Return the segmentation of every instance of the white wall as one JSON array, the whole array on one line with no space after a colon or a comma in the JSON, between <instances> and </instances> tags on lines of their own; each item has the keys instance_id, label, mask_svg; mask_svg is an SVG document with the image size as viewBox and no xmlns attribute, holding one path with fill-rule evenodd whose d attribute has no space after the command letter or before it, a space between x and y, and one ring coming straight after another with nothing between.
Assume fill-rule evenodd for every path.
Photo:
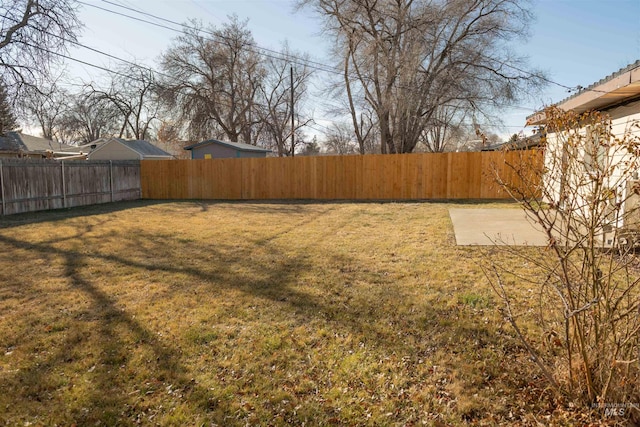
<instances>
[{"instance_id":1,"label":"white wall","mask_svg":"<svg viewBox=\"0 0 640 427\"><path fill-rule=\"evenodd\" d=\"M562 152L567 149L566 138L561 134L549 133L547 137L547 141L545 157L545 164L546 170L545 183L550 189L551 196L544 199L546 203L558 203L560 198L560 188L563 181L566 185L570 185L572 189L578 188L586 195L592 190L589 186L591 180L587 168L580 169L580 165L566 176L561 165L562 159ZM606 111L612 120L611 133L615 139L632 138L640 138L640 100ZM625 164L631 157L627 150L615 145L615 141L611 141L604 161L613 172L608 179L609 186L619 200L625 200L627 196L627 182L622 180ZM575 152L579 158L583 157L585 152L584 147L575 147ZM587 200L581 200L577 204L588 205ZM584 135L587 129L583 128L579 132ZM584 216L589 216L587 211ZM621 226L624 224L615 224Z\"/></svg>"}]
</instances>

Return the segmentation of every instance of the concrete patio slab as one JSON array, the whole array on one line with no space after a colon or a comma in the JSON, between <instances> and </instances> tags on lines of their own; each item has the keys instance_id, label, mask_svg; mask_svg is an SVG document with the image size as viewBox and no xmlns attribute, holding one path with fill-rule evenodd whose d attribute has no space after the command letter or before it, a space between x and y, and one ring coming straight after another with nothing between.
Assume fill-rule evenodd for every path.
<instances>
[{"instance_id":1,"label":"concrete patio slab","mask_svg":"<svg viewBox=\"0 0 640 427\"><path fill-rule=\"evenodd\" d=\"M448 209L452 221L457 245L473 245L484 246L489 245L546 246L548 242L541 228L526 216L525 212L520 209Z\"/></svg>"}]
</instances>

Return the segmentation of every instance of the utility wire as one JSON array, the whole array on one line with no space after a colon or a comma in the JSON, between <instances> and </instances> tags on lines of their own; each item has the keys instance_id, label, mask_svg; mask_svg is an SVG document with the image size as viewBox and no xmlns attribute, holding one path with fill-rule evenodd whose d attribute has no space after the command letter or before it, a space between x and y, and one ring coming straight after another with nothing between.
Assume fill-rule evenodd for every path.
<instances>
[{"instance_id":1,"label":"utility wire","mask_svg":"<svg viewBox=\"0 0 640 427\"><path fill-rule=\"evenodd\" d=\"M272 59L288 61L293 64L302 66L325 72L337 74L342 74L339 70L323 64L307 59L300 58L294 55L284 55L280 52L255 45L249 45L242 48L248 51ZM118 4L103 0L108 3L147 16L185 28L204 33L225 41L229 41L229 38L223 36L203 28L198 28L167 19ZM137 17L99 6L87 3L81 0L78 0L78 3L101 10L137 21L149 24L175 32L181 33L184 31L169 26Z\"/></svg>"},{"instance_id":2,"label":"utility wire","mask_svg":"<svg viewBox=\"0 0 640 427\"><path fill-rule=\"evenodd\" d=\"M174 78L157 70L141 64L116 56L92 47L73 40L70 40L56 34L45 31L42 32L46 34L77 46L102 55L123 63L133 66L151 73L160 75L167 78ZM70 57L68 59L78 62L82 62L83 61ZM136 76L126 76L136 80ZM86 65L95 66L94 64L83 63ZM98 66L98 68L105 69L105 68ZM106 69L110 72L114 70ZM120 75L125 76L121 72ZM43 50L39 47L34 47Z\"/></svg>"},{"instance_id":3,"label":"utility wire","mask_svg":"<svg viewBox=\"0 0 640 427\"><path fill-rule=\"evenodd\" d=\"M319 62L304 58L297 57L296 55L288 55L288 57L283 57L281 52L255 45L254 49L248 48L244 48L254 53L267 57L280 60L287 60L293 64L305 66L316 70L338 75L344 74L335 67ZM574 87L569 86L558 82L541 75L536 74L506 62L479 53L484 58L532 77L537 78L548 83L565 89L569 92L587 92L606 93L605 91L585 88L579 85ZM168 23L208 34L219 39L228 40L230 39L203 28L197 28L152 14L136 8L117 3L107 0L101 0L105 3ZM181 30L126 14L84 2L80 0L79 3L92 7L114 14L138 21L150 24L176 32L181 32ZM537 111L537 109L517 106L513 106L509 108L518 108L533 111Z\"/></svg>"},{"instance_id":4,"label":"utility wire","mask_svg":"<svg viewBox=\"0 0 640 427\"><path fill-rule=\"evenodd\" d=\"M34 45L24 41L16 41L16 43L20 43L30 47L52 55L55 55L71 61L72 61L114 74L127 78L136 79L135 77L126 74L121 72L98 65L82 60L75 58L65 54L47 49L40 46Z\"/></svg>"},{"instance_id":5,"label":"utility wire","mask_svg":"<svg viewBox=\"0 0 640 427\"><path fill-rule=\"evenodd\" d=\"M255 48L244 48L250 51L257 54L274 59L283 60L287 60L293 64L305 66L316 70L339 75L344 74L335 67L316 61L299 57L295 55L288 55L288 57L283 57L282 53L271 49L255 45ZM582 92L587 91L601 93L607 93L604 91L585 88L579 85L572 87L555 81L546 77L531 72L503 61L479 53L484 58L527 75L565 89L569 92L577 91ZM105 3L168 23L208 34L214 37L228 41L228 38L203 28L198 28L149 13L142 10L107 0L101 0ZM176 32L183 32L178 29L123 13L110 9L87 3L81 0L79 0L79 3L114 14Z\"/></svg>"},{"instance_id":6,"label":"utility wire","mask_svg":"<svg viewBox=\"0 0 640 427\"><path fill-rule=\"evenodd\" d=\"M602 91L591 89L586 89L580 85L572 87L513 65L490 57L481 53L478 54L484 57L484 58L532 77L534 77L572 92L578 90L585 90L606 93ZM198 29L194 27L155 15L136 8L130 7L107 0L101 0L105 3L147 16L165 22L195 30L204 32L218 38L228 40L228 38L204 29ZM300 65L305 65L318 70L341 75L342 71L330 65L291 55L290 57L299 62L293 62ZM80 1L80 3L90 6L98 8L105 11L138 20L142 22L149 22L129 15L119 13L119 12L93 5ZM280 52L256 45L256 47L263 51L278 55L278 59L283 59ZM173 28L168 28L174 31L179 31ZM152 23L154 26L159 24ZM164 28L168 27L160 26Z\"/></svg>"},{"instance_id":7,"label":"utility wire","mask_svg":"<svg viewBox=\"0 0 640 427\"><path fill-rule=\"evenodd\" d=\"M127 78L142 81L135 76L131 76L105 67L101 66L85 61L57 52L31 44L26 42L21 41L18 43L21 43L32 48L37 49L50 54L59 56L59 57L76 62L98 69ZM227 107L232 108L229 104L217 102ZM316 122L311 118L307 118L303 120L305 120ZM312 128L312 126L308 122L305 126ZM140 66L140 67L146 69L148 68ZM133 63L131 64L136 65L140 65ZM152 71L154 70L148 69Z\"/></svg>"},{"instance_id":8,"label":"utility wire","mask_svg":"<svg viewBox=\"0 0 640 427\"><path fill-rule=\"evenodd\" d=\"M139 9L125 6L121 4L115 3L109 0L101 0L105 3L147 16L165 22L195 30L200 31L218 38L228 41L232 41L229 38L206 29L199 29L192 26L152 14ZM290 57L298 61L300 65L305 65L314 64L316 69L339 74L343 73L335 67L319 62L304 58L299 57L295 55L290 55ZM257 45L255 46L262 51L277 55L277 58L282 59L282 53L278 51Z\"/></svg>"},{"instance_id":9,"label":"utility wire","mask_svg":"<svg viewBox=\"0 0 640 427\"><path fill-rule=\"evenodd\" d=\"M44 33L77 46L127 64L149 72L155 74L162 76L169 79L178 81L174 77L151 68L105 52L73 40L70 40L56 34L45 31L43 31ZM113 70L92 64L69 56L64 57L73 61L82 63L85 65L92 66L111 73ZM120 72L116 72L115 74L136 80L141 81L138 76L133 76ZM514 105L507 108L515 108L534 112L538 110L528 107L516 106ZM323 119L333 123L337 123L336 121L328 119ZM32 28L36 29L38 28L32 27ZM49 53L53 53L48 51L47 51Z\"/></svg>"},{"instance_id":10,"label":"utility wire","mask_svg":"<svg viewBox=\"0 0 640 427\"><path fill-rule=\"evenodd\" d=\"M60 35L43 30L30 24L26 25L34 30L61 40L63 42L72 44L118 61L142 69L151 73L174 79L173 77L154 69L108 53ZM106 68L102 66L91 63L66 55L43 48L23 41L17 40L16 42L21 43L35 49L40 50L49 54L57 55L66 59L99 69L125 77L126 77L136 80L140 80L135 76L129 75ZM14 22L19 22L18 20L8 17L4 18Z\"/></svg>"},{"instance_id":11,"label":"utility wire","mask_svg":"<svg viewBox=\"0 0 640 427\"><path fill-rule=\"evenodd\" d=\"M110 73L134 80L141 81L137 76L133 76L108 68L82 60L73 57L62 53L53 51L48 49L25 42L19 41L21 43L32 48L72 61ZM65 40L76 45L104 55L109 57L132 65L151 72L158 72L152 69L101 51L71 40ZM314 118L308 117L303 120L310 122L303 126L323 134L329 131L333 130L329 127L317 122ZM321 120L335 124L342 123L339 121L326 118L318 118ZM323 128L319 130L316 126ZM223 104L228 107L230 105ZM48 33L46 33L52 35L54 34ZM63 37L55 36L61 38Z\"/></svg>"},{"instance_id":12,"label":"utility wire","mask_svg":"<svg viewBox=\"0 0 640 427\"><path fill-rule=\"evenodd\" d=\"M151 68L142 65L99 50L75 41L66 39L60 36L44 31L45 33L83 48L119 61L174 80L175 78ZM24 42L21 43L50 54L57 55L63 58L113 74L132 79L140 80L137 76L133 76L108 68L75 58L71 56L56 52ZM106 3L117 6L173 24L178 25L207 33L218 38L228 39L212 32L191 27L126 6L117 4L107 0L101 0ZM569 90L576 90L573 88L562 84L527 71L512 65L481 54L487 59L492 60L502 65L531 76L535 76L547 82ZM178 32L182 32L180 30L125 14L80 1L83 4L138 21L143 22L173 31ZM292 55L289 59L293 58L303 62L296 62L301 65L305 65L318 70L338 74L343 74L334 68L328 69L328 65L300 58ZM286 59L281 56L276 57L259 51L253 50L253 52L276 59ZM527 107L516 106L512 106L508 108L518 108L530 111L538 111ZM577 89L586 91L603 92L598 90L590 89L584 89L578 85ZM281 54L278 52L264 48L259 48L271 52ZM334 120L323 119L332 123L340 123ZM316 122L317 125L329 130L329 128ZM310 63L319 65L320 67L310 65ZM518 126L507 126L516 128Z\"/></svg>"},{"instance_id":13,"label":"utility wire","mask_svg":"<svg viewBox=\"0 0 640 427\"><path fill-rule=\"evenodd\" d=\"M34 48L50 54L59 56L65 59L86 65L112 74L138 81L143 81L137 76L133 76L108 68L75 58L74 57L50 50L24 42L20 42L32 48ZM101 51L78 42L66 40L76 45L106 56L111 58L131 65L150 72L159 74L171 79L175 80L175 78L150 68L118 57ZM312 120L314 125L322 128L331 131L332 129L322 124L317 122L315 118L308 117L303 120ZM343 123L339 120L323 117L316 119L336 124ZM325 131L315 128L309 124L305 125L319 132L325 133ZM520 107L514 106L515 108L519 108L531 111L537 111L527 107ZM520 126L504 126L502 127L519 128L523 128ZM231 107L228 104L222 103L224 106Z\"/></svg>"}]
</instances>

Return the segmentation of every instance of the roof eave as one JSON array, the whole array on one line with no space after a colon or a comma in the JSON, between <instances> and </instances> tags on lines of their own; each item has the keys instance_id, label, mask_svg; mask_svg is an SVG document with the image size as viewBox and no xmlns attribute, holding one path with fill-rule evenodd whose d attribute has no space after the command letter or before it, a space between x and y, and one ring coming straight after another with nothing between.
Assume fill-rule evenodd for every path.
<instances>
[{"instance_id":1,"label":"roof eave","mask_svg":"<svg viewBox=\"0 0 640 427\"><path fill-rule=\"evenodd\" d=\"M572 110L578 113L582 113L591 110L600 110L620 103L626 100L640 95L640 67L630 70L603 83L590 90L586 90L560 104L558 107L566 111Z\"/></svg>"},{"instance_id":2,"label":"roof eave","mask_svg":"<svg viewBox=\"0 0 640 427\"><path fill-rule=\"evenodd\" d=\"M566 99L555 105L559 108L565 111L573 111L579 114L591 110L601 110L615 106L624 102L629 99L640 96L640 64L634 68L629 69L599 84L594 85L573 96ZM539 111L527 117L526 126L546 125L546 116L544 111Z\"/></svg>"}]
</instances>

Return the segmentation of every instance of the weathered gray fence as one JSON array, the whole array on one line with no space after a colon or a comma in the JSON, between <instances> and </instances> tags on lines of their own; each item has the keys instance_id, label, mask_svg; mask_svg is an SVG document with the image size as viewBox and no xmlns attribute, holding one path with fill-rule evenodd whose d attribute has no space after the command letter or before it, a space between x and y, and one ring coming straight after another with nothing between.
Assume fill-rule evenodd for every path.
<instances>
[{"instance_id":1,"label":"weathered gray fence","mask_svg":"<svg viewBox=\"0 0 640 427\"><path fill-rule=\"evenodd\" d=\"M0 184L1 214L5 215L42 210L47 210L127 200L135 200L141 198L140 175L140 165L138 161L69 161L14 159L0 159Z\"/></svg>"}]
</instances>

